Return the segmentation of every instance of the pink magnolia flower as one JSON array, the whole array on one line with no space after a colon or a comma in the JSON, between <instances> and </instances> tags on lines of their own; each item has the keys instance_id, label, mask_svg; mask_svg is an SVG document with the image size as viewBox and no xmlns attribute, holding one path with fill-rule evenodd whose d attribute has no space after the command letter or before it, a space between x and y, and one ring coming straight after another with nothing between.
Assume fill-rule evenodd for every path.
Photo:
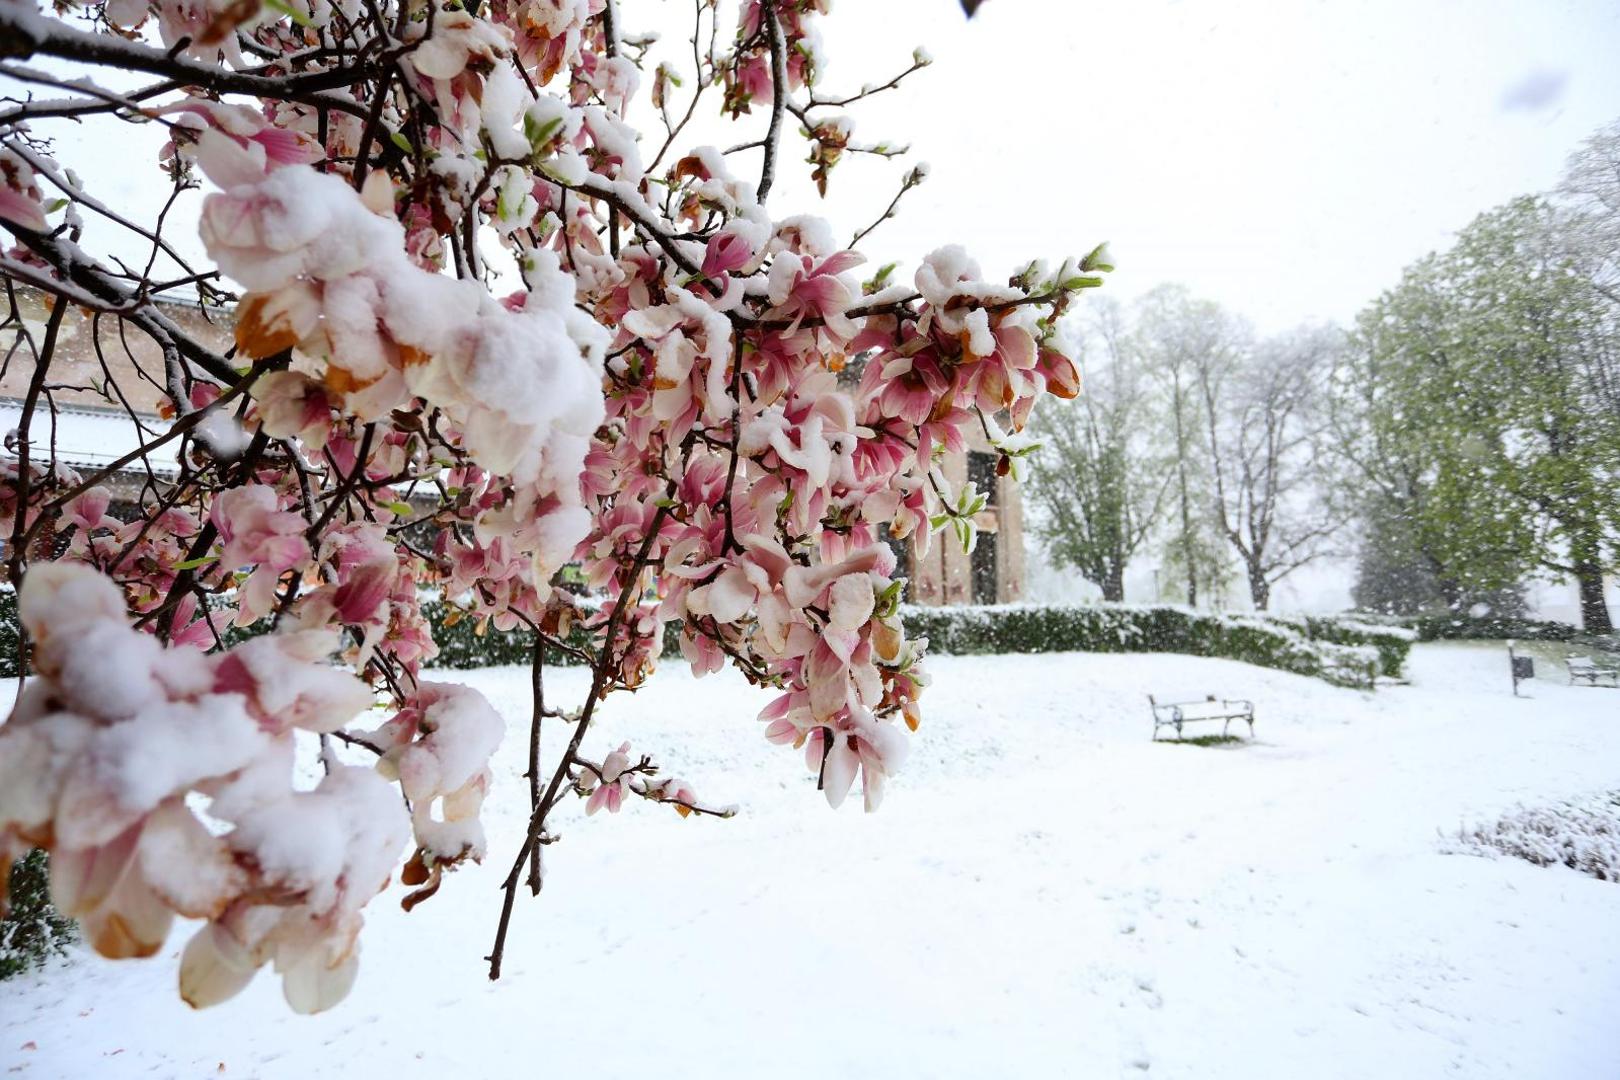
<instances>
[{"instance_id":1,"label":"pink magnolia flower","mask_svg":"<svg viewBox=\"0 0 1620 1080\"><path fill-rule=\"evenodd\" d=\"M756 244L739 228L733 227L722 230L710 239L707 245L701 269L705 277L714 277L739 270L747 266L755 259L757 252Z\"/></svg>"},{"instance_id":2,"label":"pink magnolia flower","mask_svg":"<svg viewBox=\"0 0 1620 1080\"><path fill-rule=\"evenodd\" d=\"M851 282L841 275L864 262L864 257L855 252L843 251L817 262L810 257L780 253L773 262L769 278L768 296L774 307L773 315L791 320L790 332L806 319L818 319L841 340L848 340L856 336L856 327L843 313L852 305L857 294Z\"/></svg>"},{"instance_id":3,"label":"pink magnolia flower","mask_svg":"<svg viewBox=\"0 0 1620 1080\"><path fill-rule=\"evenodd\" d=\"M297 438L309 451L318 452L326 445L334 423L333 403L324 388L304 374L291 371L277 371L261 376L254 385L252 393L257 404L260 426L268 435L278 438Z\"/></svg>"},{"instance_id":4,"label":"pink magnolia flower","mask_svg":"<svg viewBox=\"0 0 1620 1080\"><path fill-rule=\"evenodd\" d=\"M306 566L310 556L309 546L303 534L307 524L298 513L279 510L279 500L275 490L260 483L226 490L217 496L210 511L210 519L223 541L219 564L228 570L251 565L255 568L242 585L238 625L245 625L268 613L273 605L278 581L283 573Z\"/></svg>"},{"instance_id":5,"label":"pink magnolia flower","mask_svg":"<svg viewBox=\"0 0 1620 1080\"><path fill-rule=\"evenodd\" d=\"M881 806L887 779L899 770L907 755L908 745L906 737L892 725L876 720L868 714L857 714L839 728L817 727L806 740L806 759L812 770L818 773L822 789L830 806L836 809L846 798L857 774L861 775L864 807L869 814Z\"/></svg>"},{"instance_id":6,"label":"pink magnolia flower","mask_svg":"<svg viewBox=\"0 0 1620 1080\"><path fill-rule=\"evenodd\" d=\"M591 816L604 807L611 813L618 813L628 786L629 777L625 771L629 766L629 742L624 742L604 759L601 770L600 779L587 800L586 813Z\"/></svg>"},{"instance_id":7,"label":"pink magnolia flower","mask_svg":"<svg viewBox=\"0 0 1620 1080\"><path fill-rule=\"evenodd\" d=\"M192 126L196 130L211 127L229 137L250 153L266 172L289 165L312 164L324 158L325 153L317 141L305 133L273 125L262 113L246 106L189 97L154 111L158 115L183 113L176 127ZM180 152L177 142L172 140L163 148L162 156L166 158Z\"/></svg>"},{"instance_id":8,"label":"pink magnolia flower","mask_svg":"<svg viewBox=\"0 0 1620 1080\"><path fill-rule=\"evenodd\" d=\"M62 508L63 523L75 529L75 534L69 544L68 553L81 556L88 548L91 532L106 527L117 527L123 523L109 517L106 513L111 501L111 493L108 489L98 486L74 498Z\"/></svg>"},{"instance_id":9,"label":"pink magnolia flower","mask_svg":"<svg viewBox=\"0 0 1620 1080\"><path fill-rule=\"evenodd\" d=\"M45 231L47 224L42 197L35 180L33 168L18 154L8 149L0 148L0 218L36 230Z\"/></svg>"}]
</instances>

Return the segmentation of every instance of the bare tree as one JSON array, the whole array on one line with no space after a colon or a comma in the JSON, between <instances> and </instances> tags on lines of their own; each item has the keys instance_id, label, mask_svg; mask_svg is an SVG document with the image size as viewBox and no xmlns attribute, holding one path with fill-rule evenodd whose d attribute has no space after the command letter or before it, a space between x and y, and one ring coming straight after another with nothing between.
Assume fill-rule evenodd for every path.
<instances>
[{"instance_id":1,"label":"bare tree","mask_svg":"<svg viewBox=\"0 0 1620 1080\"><path fill-rule=\"evenodd\" d=\"M1198 390L1207 440L1212 488L1211 509L1214 525L1242 563L1254 608L1267 610L1273 586L1296 569L1325 554L1347 518L1327 474L1329 460L1322 445L1326 427L1318 401L1343 338L1338 329L1323 327L1300 330L1245 350L1233 348L1203 352L1195 357Z\"/></svg>"},{"instance_id":2,"label":"bare tree","mask_svg":"<svg viewBox=\"0 0 1620 1080\"><path fill-rule=\"evenodd\" d=\"M1152 291L1140 302L1135 339L1145 367L1159 390L1160 414L1154 421L1166 438L1174 519L1165 550L1168 561L1185 574L1187 605L1197 605L1201 582L1207 591L1221 578L1220 543L1211 541L1205 509L1209 480L1201 421L1198 382L1199 368L1232 351L1245 334L1242 325L1213 303L1195 299L1182 285L1164 285Z\"/></svg>"},{"instance_id":3,"label":"bare tree","mask_svg":"<svg viewBox=\"0 0 1620 1080\"><path fill-rule=\"evenodd\" d=\"M1087 328L1081 355L1084 391L1077 400L1043 412L1036 422L1043 449L1033 458L1031 494L1040 517L1035 529L1058 564L1071 566L1101 590L1106 601L1124 600L1124 574L1128 563L1157 525L1170 485L1170 473L1161 467L1142 431L1149 401L1140 360L1117 303L1100 301Z\"/></svg>"}]
</instances>

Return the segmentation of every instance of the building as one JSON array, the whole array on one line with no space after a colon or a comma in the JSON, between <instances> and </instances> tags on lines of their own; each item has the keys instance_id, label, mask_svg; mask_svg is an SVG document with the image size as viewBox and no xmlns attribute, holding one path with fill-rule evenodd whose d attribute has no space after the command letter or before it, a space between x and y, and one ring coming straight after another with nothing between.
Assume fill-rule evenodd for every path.
<instances>
[{"instance_id":1,"label":"building","mask_svg":"<svg viewBox=\"0 0 1620 1080\"><path fill-rule=\"evenodd\" d=\"M946 480L954 489L970 480L989 497L987 507L977 516L978 536L973 552L965 554L948 531L934 537L926 558L914 560L910 543L896 545L901 557L899 573L910 578L906 601L927 606L1010 603L1023 597L1025 562L1023 539L1023 510L1019 485L1009 476L996 476L997 456L979 430L972 431L967 452L947 455L942 465Z\"/></svg>"},{"instance_id":2,"label":"building","mask_svg":"<svg viewBox=\"0 0 1620 1080\"><path fill-rule=\"evenodd\" d=\"M31 457L39 463L53 451L58 463L87 476L106 468L133 450L167 432L170 423L159 415L166 397L164 360L160 348L141 332L111 316L99 318L78 308L70 308L59 327L49 382L30 422ZM0 333L0 347L9 358L0 374L0 431L17 430L36 366L29 348L14 325ZM117 503L137 503L152 482L168 482L179 474L180 439L154 449L147 463L135 462L103 481ZM232 335L228 311L205 310L195 303L162 303L163 315L193 338L223 352L230 347ZM52 303L42 291L15 282L12 286L23 327L35 343L42 342ZM112 379L128 408L116 407L102 390Z\"/></svg>"}]
</instances>

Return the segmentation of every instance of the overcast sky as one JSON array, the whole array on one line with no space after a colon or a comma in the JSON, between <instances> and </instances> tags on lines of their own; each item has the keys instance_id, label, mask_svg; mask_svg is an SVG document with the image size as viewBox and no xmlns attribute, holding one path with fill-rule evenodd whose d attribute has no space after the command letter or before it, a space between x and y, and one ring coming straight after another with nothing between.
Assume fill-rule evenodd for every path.
<instances>
[{"instance_id":1,"label":"overcast sky","mask_svg":"<svg viewBox=\"0 0 1620 1080\"><path fill-rule=\"evenodd\" d=\"M1415 258L1437 247L1474 215L1516 194L1555 185L1566 154L1593 130L1620 115L1620 5L1611 0L1219 0L987 0L970 23L954 0L840 0L822 25L830 59L822 87L829 95L884 81L908 63L913 46L926 45L937 62L894 92L851 107L858 141L910 141L933 174L862 248L874 259L914 259L941 243L963 242L997 275L1039 255L1055 259L1109 240L1121 267L1108 292L1130 298L1163 281L1181 281L1271 330L1314 319L1347 320ZM777 213L824 212L848 237L887 205L901 169L870 158L853 158L835 172L830 200L816 199L796 140L771 207ZM88 126L61 154L111 201L134 210L163 194L154 159L162 132L110 133L106 124ZM625 31L654 27L690 69L679 17L691 8L673 0L620 0ZM731 143L755 134L714 125L704 134ZM649 121L645 100L630 119Z\"/></svg>"},{"instance_id":2,"label":"overcast sky","mask_svg":"<svg viewBox=\"0 0 1620 1080\"><path fill-rule=\"evenodd\" d=\"M1555 185L1566 155L1593 130L1620 115L1620 5L1610 1L1269 0L1082 2L1078 0L987 0L970 23L952 0L841 0L826 25L829 89L863 82L905 60L913 44L926 44L937 60L907 91L854 108L858 137L908 136L934 173L870 247L915 256L947 238L961 241L998 269L1037 255L1083 253L1095 240L1110 240L1121 269L1108 289L1128 297L1164 281L1181 281L1273 330L1308 319L1347 320L1416 257L1441 245L1474 215L1517 194ZM881 206L876 170L848 170L837 216L854 216L845 201Z\"/></svg>"}]
</instances>

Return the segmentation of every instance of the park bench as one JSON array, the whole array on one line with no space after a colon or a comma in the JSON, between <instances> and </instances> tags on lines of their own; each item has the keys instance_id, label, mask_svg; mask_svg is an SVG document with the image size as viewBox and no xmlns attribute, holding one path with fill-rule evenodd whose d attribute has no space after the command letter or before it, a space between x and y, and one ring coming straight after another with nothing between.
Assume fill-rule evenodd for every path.
<instances>
[{"instance_id":1,"label":"park bench","mask_svg":"<svg viewBox=\"0 0 1620 1080\"><path fill-rule=\"evenodd\" d=\"M1250 737L1253 738L1253 704L1245 700L1219 700L1212 694L1203 701L1158 703L1153 694L1148 694L1154 720L1153 740L1157 741L1160 727L1174 727L1177 739L1181 739L1183 724L1208 721L1219 721L1223 722L1222 737L1226 736L1231 720L1242 720L1248 724Z\"/></svg>"},{"instance_id":2,"label":"park bench","mask_svg":"<svg viewBox=\"0 0 1620 1080\"><path fill-rule=\"evenodd\" d=\"M1613 668L1601 667L1588 657L1570 656L1566 661L1571 685L1606 686L1620 688L1620 672Z\"/></svg>"}]
</instances>

